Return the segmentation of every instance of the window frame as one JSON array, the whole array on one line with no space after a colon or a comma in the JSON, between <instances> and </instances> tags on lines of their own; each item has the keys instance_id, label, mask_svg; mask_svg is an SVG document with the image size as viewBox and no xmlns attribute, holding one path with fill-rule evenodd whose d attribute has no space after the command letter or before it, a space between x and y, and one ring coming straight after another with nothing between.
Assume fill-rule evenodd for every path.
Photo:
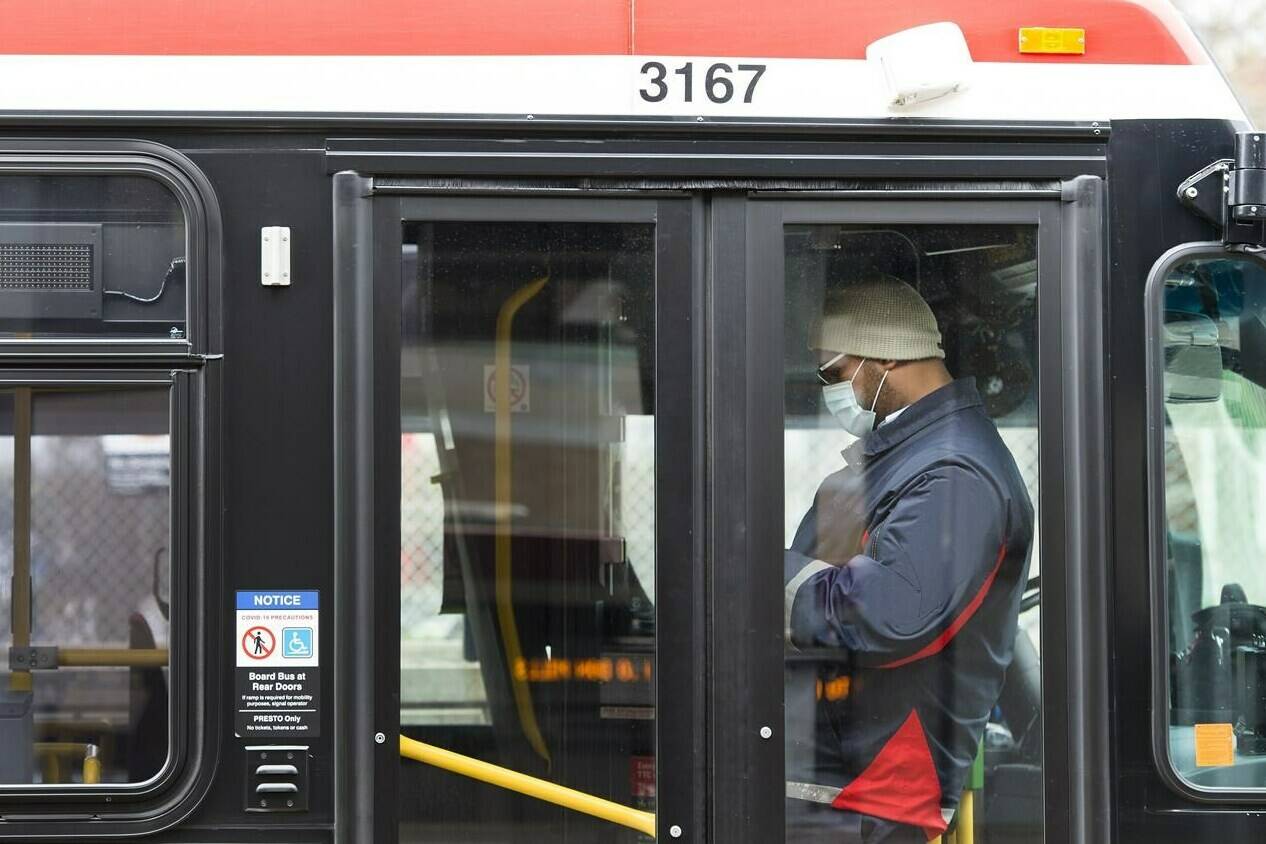
<instances>
[{"instance_id":1,"label":"window frame","mask_svg":"<svg viewBox=\"0 0 1266 844\"><path fill-rule=\"evenodd\" d=\"M174 196L184 216L186 255L186 337L179 339L153 338L67 337L0 338L0 361L21 360L38 361L42 355L55 354L65 357L107 359L118 362L155 358L185 360L220 351L218 331L220 308L218 277L220 270L220 229L218 205L209 182L189 159L166 146L144 141L32 141L0 140L0 184L6 176L138 176L158 182Z\"/></svg>"},{"instance_id":2,"label":"window frame","mask_svg":"<svg viewBox=\"0 0 1266 844\"><path fill-rule=\"evenodd\" d=\"M171 621L169 629L169 744L167 764L156 775L139 784L0 785L0 839L72 839L143 835L167 829L186 817L202 802L212 786L222 732L220 659L224 651L214 635L223 607L218 573L222 570L221 442L222 346L222 226L218 202L209 180L189 158L162 144L140 140L0 138L0 180L6 175L142 176L158 181L175 196L184 216L186 247L186 329L184 338L44 338L0 340L0 386L117 387L166 384L170 392Z\"/></svg>"},{"instance_id":3,"label":"window frame","mask_svg":"<svg viewBox=\"0 0 1266 844\"><path fill-rule=\"evenodd\" d=\"M1163 341L1164 321L1164 285L1170 271L1181 262L1201 257L1235 259L1266 265L1266 257L1253 251L1232 249L1220 241L1194 241L1172 247L1159 257L1149 272L1144 291L1145 314L1147 425L1148 572L1151 584L1152 742L1153 763L1163 782L1181 796L1203 803L1266 803L1266 784L1258 787L1210 787L1193 784L1178 773L1171 758L1169 736L1171 672L1168 634L1169 622L1169 586L1166 563L1167 533L1164 439L1165 422Z\"/></svg>"}]
</instances>

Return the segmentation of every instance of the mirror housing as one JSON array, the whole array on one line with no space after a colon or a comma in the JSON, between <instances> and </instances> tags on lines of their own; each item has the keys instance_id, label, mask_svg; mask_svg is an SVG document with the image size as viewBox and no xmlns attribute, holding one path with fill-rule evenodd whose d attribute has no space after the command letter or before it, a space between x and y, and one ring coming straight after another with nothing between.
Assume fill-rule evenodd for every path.
<instances>
[{"instance_id":1,"label":"mirror housing","mask_svg":"<svg viewBox=\"0 0 1266 844\"><path fill-rule=\"evenodd\" d=\"M1236 133L1234 157L1216 160L1183 181L1178 188L1178 200L1195 214L1222 228L1222 241L1228 245L1258 249L1266 246L1266 133L1258 131Z\"/></svg>"}]
</instances>

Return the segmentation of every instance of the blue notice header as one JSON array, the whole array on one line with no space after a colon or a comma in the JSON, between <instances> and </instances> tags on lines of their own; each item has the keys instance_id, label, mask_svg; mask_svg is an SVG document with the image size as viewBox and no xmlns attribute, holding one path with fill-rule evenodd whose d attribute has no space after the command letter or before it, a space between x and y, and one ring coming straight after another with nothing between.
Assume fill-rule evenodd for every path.
<instances>
[{"instance_id":1,"label":"blue notice header","mask_svg":"<svg viewBox=\"0 0 1266 844\"><path fill-rule=\"evenodd\" d=\"M236 594L236 609L241 610L317 610L319 606L319 592L315 590L278 590L258 591L238 590Z\"/></svg>"}]
</instances>

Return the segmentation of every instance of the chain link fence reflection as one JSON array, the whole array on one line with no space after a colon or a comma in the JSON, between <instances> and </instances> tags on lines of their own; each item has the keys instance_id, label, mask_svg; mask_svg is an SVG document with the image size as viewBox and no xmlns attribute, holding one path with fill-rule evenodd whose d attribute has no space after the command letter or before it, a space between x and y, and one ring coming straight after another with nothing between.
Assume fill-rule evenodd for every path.
<instances>
[{"instance_id":1,"label":"chain link fence reflection","mask_svg":"<svg viewBox=\"0 0 1266 844\"><path fill-rule=\"evenodd\" d=\"M402 439L401 557L401 613L402 635L406 640L422 638L425 623L439 611L442 584L443 504L440 486L432 481L440 472L434 439L431 434L405 434ZM618 529L625 540L627 556L648 595L654 596L655 489L653 416L627 416L624 442L617 453L615 499L618 515ZM840 452L852 439L834 426L820 429L789 428L784 435L785 489L784 523L786 543L790 543L797 526L825 475L844 466ZM999 430L1016 460L1036 508L1038 498L1039 457L1036 427L1003 427ZM1031 574L1038 574L1036 544Z\"/></svg>"},{"instance_id":2,"label":"chain link fence reflection","mask_svg":"<svg viewBox=\"0 0 1266 844\"><path fill-rule=\"evenodd\" d=\"M166 590L170 547L167 437L65 437L35 436L32 440L31 563L34 645L125 647L129 644L129 619L149 601L156 588ZM13 439L9 437L0 448L0 603L6 623L0 626L0 643L9 644L14 541L14 486ZM131 453L117 443L145 441L145 448Z\"/></svg>"}]
</instances>

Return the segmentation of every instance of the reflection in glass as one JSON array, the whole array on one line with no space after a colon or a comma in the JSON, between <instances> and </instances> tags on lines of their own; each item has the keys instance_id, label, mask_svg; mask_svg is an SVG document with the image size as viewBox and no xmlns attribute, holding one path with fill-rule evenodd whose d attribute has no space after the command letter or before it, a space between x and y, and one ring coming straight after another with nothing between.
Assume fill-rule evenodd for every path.
<instances>
[{"instance_id":1,"label":"reflection in glass","mask_svg":"<svg viewBox=\"0 0 1266 844\"><path fill-rule=\"evenodd\" d=\"M406 736L652 812L655 798L654 699L654 226L647 224L437 222L405 224L402 249L401 516L401 725ZM639 833L412 762L402 762L400 800L402 841L466 840L479 841L638 841Z\"/></svg>"},{"instance_id":2,"label":"reflection in glass","mask_svg":"<svg viewBox=\"0 0 1266 844\"><path fill-rule=\"evenodd\" d=\"M1164 282L1164 311L1161 331L1164 403L1164 486L1170 662L1170 757L1179 775L1197 787L1266 787L1266 576L1261 563L1266 556L1266 392L1266 267L1244 258L1212 257L1184 261L1171 269Z\"/></svg>"},{"instance_id":3,"label":"reflection in glass","mask_svg":"<svg viewBox=\"0 0 1266 844\"><path fill-rule=\"evenodd\" d=\"M1042 841L1042 760L1036 503L1038 478L1036 229L1030 226L942 225L792 225L785 228L785 560L787 842L917 841L971 823L979 841L1028 842Z\"/></svg>"},{"instance_id":4,"label":"reflection in glass","mask_svg":"<svg viewBox=\"0 0 1266 844\"><path fill-rule=\"evenodd\" d=\"M0 784L140 783L158 774L168 757L169 697L167 667L171 546L169 398L168 389L50 389L19 387L0 390L0 647L5 657L0 679ZM37 671L16 670L26 660L39 653Z\"/></svg>"}]
</instances>

